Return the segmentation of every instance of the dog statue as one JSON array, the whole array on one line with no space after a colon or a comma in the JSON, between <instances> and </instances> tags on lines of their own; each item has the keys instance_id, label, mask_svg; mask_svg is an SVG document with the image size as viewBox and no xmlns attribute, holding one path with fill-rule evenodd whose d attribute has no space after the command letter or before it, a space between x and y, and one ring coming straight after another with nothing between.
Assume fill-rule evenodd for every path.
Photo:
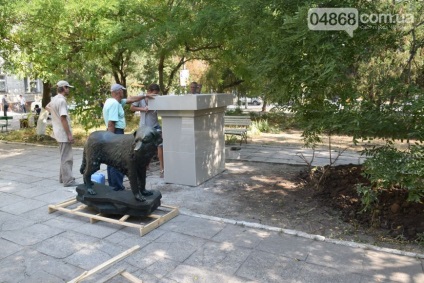
<instances>
[{"instance_id":1,"label":"dog statue","mask_svg":"<svg viewBox=\"0 0 424 283\"><path fill-rule=\"evenodd\" d=\"M97 131L90 134L84 147L83 158L80 171L83 176L84 183L89 194L94 195L97 193L92 189L93 183L91 180L91 175L100 169L101 163L114 167L127 176L129 180L132 191L136 200L141 201L146 201L144 197L153 194L145 189L146 179L146 167L157 150L157 146L163 142L160 134L156 130L149 127L143 126L132 134L117 134L107 131Z\"/></svg>"}]
</instances>

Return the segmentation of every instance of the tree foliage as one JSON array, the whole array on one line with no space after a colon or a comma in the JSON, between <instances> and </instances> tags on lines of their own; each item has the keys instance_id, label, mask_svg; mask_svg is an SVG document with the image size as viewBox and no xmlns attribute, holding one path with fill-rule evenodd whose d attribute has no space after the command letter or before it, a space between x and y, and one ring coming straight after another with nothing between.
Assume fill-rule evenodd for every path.
<instances>
[{"instance_id":1,"label":"tree foliage","mask_svg":"<svg viewBox=\"0 0 424 283\"><path fill-rule=\"evenodd\" d=\"M283 1L260 0L262 1L240 1L238 8L241 12L238 24L249 29L251 37L236 37L232 42L238 55L244 57L245 70L250 70L250 78L256 81L256 85L262 85L269 100L280 105L289 104L302 128L306 142L313 146L322 134L348 134L353 136L354 140L380 138L388 140L423 140L423 114L424 30L423 5L422 1ZM389 142L388 149L370 152L369 160L365 165L365 172L371 180L388 180L386 176L396 176L397 184L413 192L410 196L411 200L420 200L424 188L420 183L419 173L414 173L418 161L416 152L420 152L420 145L403 152L397 152ZM355 7L362 14L377 14L382 13L402 16L408 13L414 15L414 23L360 23L352 38L344 31L310 31L307 22L308 10L314 7ZM402 164L398 166L399 162L384 164L381 160L389 160L393 152L401 156ZM375 168L384 169L380 166L384 166L385 174L380 174ZM374 182L374 188L380 185Z\"/></svg>"},{"instance_id":2,"label":"tree foliage","mask_svg":"<svg viewBox=\"0 0 424 283\"><path fill-rule=\"evenodd\" d=\"M424 2L414 0L403 1L333 0L320 1L308 0L216 0L212 1L194 0L167 1L113 0L56 0L0 1L2 5L0 33L4 39L0 44L1 54L6 60L8 69L21 75L42 78L47 90L52 82L65 78L75 82L74 100L78 102L77 112L88 128L95 124L90 118L98 115L98 98L107 94L107 85L112 81L127 85L130 80L146 84L157 81L164 95L178 88L178 73L188 61L201 60L208 63L209 69L203 79L206 90L233 92L251 96L261 96L267 101L281 105L290 104L298 122L303 128L306 141L314 144L321 134L350 134L355 140L362 139L383 138L389 140L423 140L424 72ZM352 37L344 31L311 31L307 26L308 9L320 7L350 7L358 9L360 14L414 15L414 23L369 23L360 22ZM371 155L378 158L391 150L385 150ZM371 169L366 174L373 175L375 170ZM414 156L411 150L405 153ZM404 158L408 163L412 158ZM366 167L371 168L371 160ZM49 99L47 92L44 98Z\"/></svg>"}]
</instances>

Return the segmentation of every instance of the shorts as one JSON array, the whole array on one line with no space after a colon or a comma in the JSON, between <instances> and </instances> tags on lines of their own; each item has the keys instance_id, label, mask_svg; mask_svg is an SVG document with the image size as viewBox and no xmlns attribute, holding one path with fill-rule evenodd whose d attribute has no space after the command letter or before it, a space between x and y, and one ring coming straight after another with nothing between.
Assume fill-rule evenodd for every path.
<instances>
[{"instance_id":1,"label":"shorts","mask_svg":"<svg viewBox=\"0 0 424 283\"><path fill-rule=\"evenodd\" d=\"M155 126L153 127L159 134L160 132L161 138L162 136L162 129L160 125ZM159 147L163 147L163 143L162 143L157 146Z\"/></svg>"}]
</instances>

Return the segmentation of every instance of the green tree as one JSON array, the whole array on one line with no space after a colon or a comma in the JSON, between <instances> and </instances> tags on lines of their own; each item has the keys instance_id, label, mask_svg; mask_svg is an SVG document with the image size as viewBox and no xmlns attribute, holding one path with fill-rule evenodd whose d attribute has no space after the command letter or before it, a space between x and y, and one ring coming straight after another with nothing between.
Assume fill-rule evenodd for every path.
<instances>
[{"instance_id":1,"label":"green tree","mask_svg":"<svg viewBox=\"0 0 424 283\"><path fill-rule=\"evenodd\" d=\"M127 19L127 13L123 12L129 5L121 5L121 1L65 1L61 0L47 1L25 1L17 2L13 8L16 20L10 32L9 38L15 52L9 52L6 57L8 70L23 76L28 76L42 79L44 83L43 107L49 102L51 93L50 89L51 83L64 78L72 82L76 87L72 97L81 107L77 108L78 117L82 119L81 122L88 127L95 125L96 121L89 119L93 116L88 105L97 105L100 92L104 93L106 89L105 85L108 80L108 74L112 73L116 81L125 84L126 78L131 71L131 53L136 50L134 46L123 44L126 35L122 22L129 21L128 25L134 24ZM134 6L136 1L130 3Z\"/></svg>"},{"instance_id":2,"label":"green tree","mask_svg":"<svg viewBox=\"0 0 424 283\"><path fill-rule=\"evenodd\" d=\"M320 134L350 134L356 139L384 138L388 140L414 138L422 141L423 135L422 101L423 83L423 48L424 38L423 3L417 1L281 1L259 0L261 1L241 1L235 4L239 13L238 24L240 29L249 30L249 38L236 37L231 43L247 70L251 69L249 79L268 89L267 96L270 101L282 104L292 102L297 121L302 125L306 141L312 145L319 140ZM370 24L360 22L359 27L351 38L345 31L310 31L307 24L308 10L314 7L355 7L361 13L374 14L383 13L396 15L414 14L415 23L382 23ZM402 166L413 159L414 153L408 151L409 157L404 158L401 166L385 166L387 175L399 176L398 168L417 168L415 159L413 166ZM403 178L401 186L412 184L409 179ZM338 105L331 102L334 98L338 98ZM367 168L373 168L371 160ZM416 179L417 174L408 174ZM413 182L415 193L417 182ZM389 149L379 153L384 155ZM380 160L382 155L374 156Z\"/></svg>"},{"instance_id":3,"label":"green tree","mask_svg":"<svg viewBox=\"0 0 424 283\"><path fill-rule=\"evenodd\" d=\"M148 67L156 69L157 74L157 78L163 94L167 94L170 90L178 84L178 72L188 61L195 60L204 60L208 62L212 62L217 58L224 47L226 41L231 33L233 26L231 20L231 12L226 1L219 0L215 1L208 1L193 0L189 1L151 1L156 3L149 8L153 15L147 21L147 25L149 29L148 41L151 45L151 56Z\"/></svg>"}]
</instances>

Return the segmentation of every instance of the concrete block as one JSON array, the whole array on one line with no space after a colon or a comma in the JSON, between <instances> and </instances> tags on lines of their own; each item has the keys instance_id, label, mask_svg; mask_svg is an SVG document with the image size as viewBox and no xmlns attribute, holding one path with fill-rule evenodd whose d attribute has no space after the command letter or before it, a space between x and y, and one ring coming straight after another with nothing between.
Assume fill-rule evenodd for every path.
<instances>
[{"instance_id":1,"label":"concrete block","mask_svg":"<svg viewBox=\"0 0 424 283\"><path fill-rule=\"evenodd\" d=\"M212 242L209 242L195 251L184 263L185 264L202 268L204 267L208 269L213 270L218 273L223 274L228 274L233 275L240 267L245 261L251 253L253 251L251 249L245 248L240 247L236 248L232 244L225 241L216 243Z\"/></svg>"},{"instance_id":2,"label":"concrete block","mask_svg":"<svg viewBox=\"0 0 424 283\"><path fill-rule=\"evenodd\" d=\"M307 263L311 263L317 265L329 267L339 270L341 272L360 273L362 270L365 257L364 254L364 250L362 249L350 247L344 247L342 250L339 245L331 244L333 243L318 242L314 242L310 249L310 253L306 261Z\"/></svg>"},{"instance_id":3,"label":"concrete block","mask_svg":"<svg viewBox=\"0 0 424 283\"><path fill-rule=\"evenodd\" d=\"M349 272L349 271L341 269L336 269L310 264L305 264L296 279L299 282L305 282L326 283L331 282L338 283L336 282L343 283L350 283L373 282L371 281L362 281L363 277L359 274Z\"/></svg>"},{"instance_id":4,"label":"concrete block","mask_svg":"<svg viewBox=\"0 0 424 283\"><path fill-rule=\"evenodd\" d=\"M218 242L225 242L235 247L255 248L262 240L270 236L271 232L263 230L252 229L240 226L230 225L226 225L221 231L211 239Z\"/></svg>"},{"instance_id":5,"label":"concrete block","mask_svg":"<svg viewBox=\"0 0 424 283\"><path fill-rule=\"evenodd\" d=\"M288 257L297 260L305 261L310 251L310 247L315 243L315 241L299 237L277 233L275 232L270 235L270 236L265 238L261 241L257 247L257 249L266 252L270 253L274 253L278 255ZM296 239L294 241L293 237Z\"/></svg>"},{"instance_id":6,"label":"concrete block","mask_svg":"<svg viewBox=\"0 0 424 283\"><path fill-rule=\"evenodd\" d=\"M200 283L219 282L224 282L239 283L246 282L246 278L241 278L233 275L227 274L221 274L209 269L190 266L188 265L180 265L166 277L173 280L176 282L196 282Z\"/></svg>"},{"instance_id":7,"label":"concrete block","mask_svg":"<svg viewBox=\"0 0 424 283\"><path fill-rule=\"evenodd\" d=\"M295 260L281 256L277 256L274 254L257 250L254 250L236 273L236 275L245 278L259 282L287 282L297 277L304 263L304 262Z\"/></svg>"},{"instance_id":8,"label":"concrete block","mask_svg":"<svg viewBox=\"0 0 424 283\"><path fill-rule=\"evenodd\" d=\"M199 218L191 218L191 220L182 223L173 229L173 231L183 234L205 239L210 239L220 232L221 232L224 227L226 227L226 224L221 222L211 221Z\"/></svg>"},{"instance_id":9,"label":"concrete block","mask_svg":"<svg viewBox=\"0 0 424 283\"><path fill-rule=\"evenodd\" d=\"M421 262L419 259L412 258L398 255L374 251L368 250L365 254L363 274L370 277L374 278L374 280L385 280L393 282L421 282L412 280L410 274L413 274L419 277L423 278L423 272Z\"/></svg>"},{"instance_id":10,"label":"concrete block","mask_svg":"<svg viewBox=\"0 0 424 283\"><path fill-rule=\"evenodd\" d=\"M32 199L24 199L24 200L5 206L2 207L1 210L12 214L18 215L47 205L46 204L45 202Z\"/></svg>"},{"instance_id":11,"label":"concrete block","mask_svg":"<svg viewBox=\"0 0 424 283\"><path fill-rule=\"evenodd\" d=\"M54 228L41 224L34 224L34 225L15 231L4 231L1 233L1 237L17 244L27 246L33 245L63 232L63 229Z\"/></svg>"},{"instance_id":12,"label":"concrete block","mask_svg":"<svg viewBox=\"0 0 424 283\"><path fill-rule=\"evenodd\" d=\"M5 240L0 238L0 248L1 246L0 260L5 258L23 249L23 247L17 244Z\"/></svg>"}]
</instances>

